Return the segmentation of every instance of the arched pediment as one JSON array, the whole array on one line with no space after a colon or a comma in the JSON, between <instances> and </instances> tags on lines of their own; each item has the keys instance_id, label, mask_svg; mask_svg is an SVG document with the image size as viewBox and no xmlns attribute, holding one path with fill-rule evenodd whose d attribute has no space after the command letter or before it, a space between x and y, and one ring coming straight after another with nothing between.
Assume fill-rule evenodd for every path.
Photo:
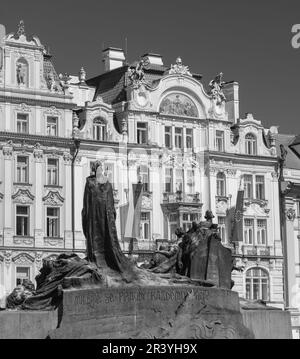
<instances>
[{"instance_id":1,"label":"arched pediment","mask_svg":"<svg viewBox=\"0 0 300 359\"><path fill-rule=\"evenodd\" d=\"M208 114L212 104L212 98L205 92L202 84L191 76L174 74L170 74L165 76L158 82L156 87L149 89L150 101L152 103L152 107L154 108L163 115L166 114L181 116L192 117L204 119L208 118Z\"/></svg>"}]
</instances>

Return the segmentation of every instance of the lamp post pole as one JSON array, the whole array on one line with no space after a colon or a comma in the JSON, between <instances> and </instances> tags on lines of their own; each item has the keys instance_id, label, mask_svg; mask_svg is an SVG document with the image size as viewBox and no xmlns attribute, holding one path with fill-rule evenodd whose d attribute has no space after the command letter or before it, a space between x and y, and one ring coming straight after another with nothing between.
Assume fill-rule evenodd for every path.
<instances>
[{"instance_id":1,"label":"lamp post pole","mask_svg":"<svg viewBox=\"0 0 300 359\"><path fill-rule=\"evenodd\" d=\"M74 139L74 143L71 149L72 160L71 165L71 188L72 208L71 216L72 226L72 244L73 252L75 249L75 192L74 173L74 165L79 151L80 145L80 140L78 139Z\"/></svg>"}]
</instances>

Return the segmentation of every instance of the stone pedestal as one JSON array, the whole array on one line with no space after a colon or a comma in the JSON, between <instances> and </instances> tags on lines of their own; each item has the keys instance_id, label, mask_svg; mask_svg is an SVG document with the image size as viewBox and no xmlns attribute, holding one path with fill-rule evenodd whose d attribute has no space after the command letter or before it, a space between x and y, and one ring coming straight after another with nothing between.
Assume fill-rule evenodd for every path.
<instances>
[{"instance_id":1,"label":"stone pedestal","mask_svg":"<svg viewBox=\"0 0 300 359\"><path fill-rule=\"evenodd\" d=\"M50 332L50 338L158 338L184 339L203 338L252 338L254 334L243 325L242 315L240 311L238 294L230 290L195 286L150 286L148 287L104 288L82 289L71 289L63 291L63 301L59 311L59 328Z\"/></svg>"}]
</instances>

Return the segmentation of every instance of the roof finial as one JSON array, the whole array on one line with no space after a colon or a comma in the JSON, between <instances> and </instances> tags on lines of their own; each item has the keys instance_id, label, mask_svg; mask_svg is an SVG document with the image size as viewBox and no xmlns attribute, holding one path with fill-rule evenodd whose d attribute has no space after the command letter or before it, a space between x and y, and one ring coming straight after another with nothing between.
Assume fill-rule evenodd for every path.
<instances>
[{"instance_id":1,"label":"roof finial","mask_svg":"<svg viewBox=\"0 0 300 359\"><path fill-rule=\"evenodd\" d=\"M21 35L25 35L25 27L23 19L22 21L21 19L18 26L17 34L20 38Z\"/></svg>"}]
</instances>

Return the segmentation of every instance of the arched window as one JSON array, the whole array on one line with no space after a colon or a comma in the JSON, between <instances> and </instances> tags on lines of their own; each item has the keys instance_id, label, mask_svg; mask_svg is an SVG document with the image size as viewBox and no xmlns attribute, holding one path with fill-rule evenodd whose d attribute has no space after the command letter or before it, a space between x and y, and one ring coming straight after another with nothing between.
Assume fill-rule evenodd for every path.
<instances>
[{"instance_id":1,"label":"arched window","mask_svg":"<svg viewBox=\"0 0 300 359\"><path fill-rule=\"evenodd\" d=\"M269 276L267 272L263 269L261 268L252 268L246 271L246 299L253 300L262 300L266 301L269 300Z\"/></svg>"},{"instance_id":2,"label":"arched window","mask_svg":"<svg viewBox=\"0 0 300 359\"><path fill-rule=\"evenodd\" d=\"M257 153L257 142L255 134L249 133L245 135L245 150L246 154L251 155L256 155Z\"/></svg>"},{"instance_id":3,"label":"arched window","mask_svg":"<svg viewBox=\"0 0 300 359\"><path fill-rule=\"evenodd\" d=\"M107 139L107 133L106 122L103 118L99 117L98 117L93 120L93 139L99 141L106 141Z\"/></svg>"},{"instance_id":4,"label":"arched window","mask_svg":"<svg viewBox=\"0 0 300 359\"><path fill-rule=\"evenodd\" d=\"M217 196L226 196L226 178L224 173L223 172L219 172L217 175Z\"/></svg>"},{"instance_id":5,"label":"arched window","mask_svg":"<svg viewBox=\"0 0 300 359\"><path fill-rule=\"evenodd\" d=\"M21 58L17 60L16 65L16 76L17 84L19 85L23 85L27 87L29 86L29 67L28 63L25 58Z\"/></svg>"}]
</instances>

